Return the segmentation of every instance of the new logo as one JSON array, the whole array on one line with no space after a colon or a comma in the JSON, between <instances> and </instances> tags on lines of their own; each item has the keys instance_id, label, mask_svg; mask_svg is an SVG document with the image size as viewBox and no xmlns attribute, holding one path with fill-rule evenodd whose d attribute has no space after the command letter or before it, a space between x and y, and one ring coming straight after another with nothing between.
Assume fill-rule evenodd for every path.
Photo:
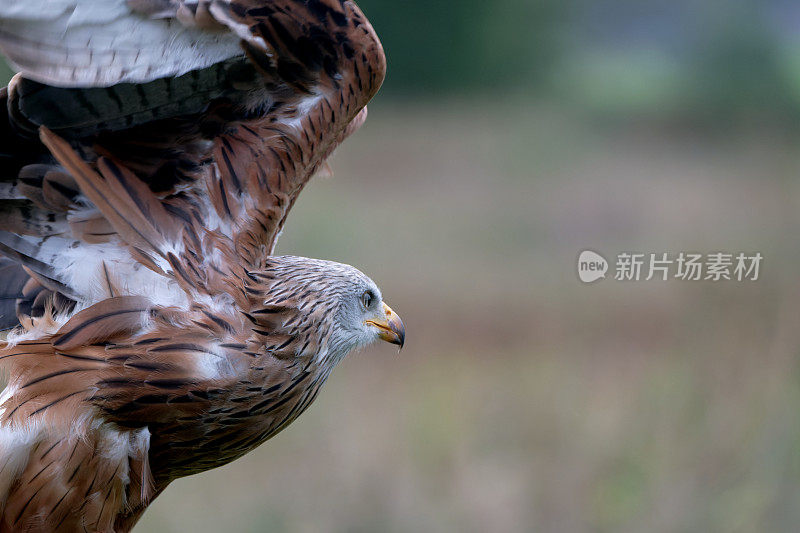
<instances>
[{"instance_id":1,"label":"new logo","mask_svg":"<svg viewBox=\"0 0 800 533\"><path fill-rule=\"evenodd\" d=\"M591 283L600 279L604 279L609 267L609 265L605 258L593 251L587 250L579 254L578 263L578 275L580 280L585 283Z\"/></svg>"}]
</instances>

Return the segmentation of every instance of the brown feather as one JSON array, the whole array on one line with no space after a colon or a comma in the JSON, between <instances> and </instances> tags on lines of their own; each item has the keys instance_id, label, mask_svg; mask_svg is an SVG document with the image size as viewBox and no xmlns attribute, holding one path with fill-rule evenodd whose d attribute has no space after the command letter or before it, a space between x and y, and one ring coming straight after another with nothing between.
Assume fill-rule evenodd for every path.
<instances>
[{"instance_id":1,"label":"brown feather","mask_svg":"<svg viewBox=\"0 0 800 533\"><path fill-rule=\"evenodd\" d=\"M70 350L85 345L108 341L134 333L142 327L148 315L151 305L147 299L139 296L120 296L109 298L73 315L70 319L57 333L52 342L54 348L58 350Z\"/></svg>"},{"instance_id":2,"label":"brown feather","mask_svg":"<svg viewBox=\"0 0 800 533\"><path fill-rule=\"evenodd\" d=\"M95 244L108 242L118 234L107 219L98 213L94 213L90 218L73 217L69 221L70 228L73 236L78 239L90 244Z\"/></svg>"},{"instance_id":3,"label":"brown feather","mask_svg":"<svg viewBox=\"0 0 800 533\"><path fill-rule=\"evenodd\" d=\"M77 184L70 174L62 170L50 170L45 174L42 185L42 198L49 208L55 211L66 211L75 207L74 200L79 190Z\"/></svg>"},{"instance_id":4,"label":"brown feather","mask_svg":"<svg viewBox=\"0 0 800 533\"><path fill-rule=\"evenodd\" d=\"M138 183L135 176L104 158L98 161L100 174L87 164L68 143L45 127L41 127L40 134L42 141L65 168L69 170L84 193L104 215L119 234L131 245L150 252L161 254L165 243L164 235L156 228L152 219L147 217L154 215L163 218L168 216L150 191Z\"/></svg>"}]
</instances>

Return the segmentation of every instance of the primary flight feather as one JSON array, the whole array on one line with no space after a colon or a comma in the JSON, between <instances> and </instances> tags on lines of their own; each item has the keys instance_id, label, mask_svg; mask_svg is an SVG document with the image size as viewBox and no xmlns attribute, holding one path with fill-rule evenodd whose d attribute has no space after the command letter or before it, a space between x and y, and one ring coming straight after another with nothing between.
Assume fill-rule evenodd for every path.
<instances>
[{"instance_id":1,"label":"primary flight feather","mask_svg":"<svg viewBox=\"0 0 800 533\"><path fill-rule=\"evenodd\" d=\"M150 502L174 479L224 464L248 452L292 422L314 399L334 366L350 351L380 339L403 346L405 330L373 281L353 267L321 260L272 255L277 237L299 192L337 146L364 122L367 104L384 80L385 57L371 25L350 0L7 0L0 5L0 48L20 72L0 97L0 326L15 328L0 351L0 366L10 378L0 400L0 531L129 531Z\"/></svg>"}]
</instances>

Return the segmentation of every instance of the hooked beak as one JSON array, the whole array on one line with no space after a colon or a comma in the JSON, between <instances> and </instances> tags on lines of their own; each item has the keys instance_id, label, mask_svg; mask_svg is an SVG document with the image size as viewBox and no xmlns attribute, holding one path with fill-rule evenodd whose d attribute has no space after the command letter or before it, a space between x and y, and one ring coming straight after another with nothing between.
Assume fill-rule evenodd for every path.
<instances>
[{"instance_id":1,"label":"hooked beak","mask_svg":"<svg viewBox=\"0 0 800 533\"><path fill-rule=\"evenodd\" d=\"M367 320L366 323L378 329L378 334L381 339L392 344L398 345L401 349L404 345L405 331L404 324L398 315L387 305L383 303L384 318L373 320Z\"/></svg>"}]
</instances>

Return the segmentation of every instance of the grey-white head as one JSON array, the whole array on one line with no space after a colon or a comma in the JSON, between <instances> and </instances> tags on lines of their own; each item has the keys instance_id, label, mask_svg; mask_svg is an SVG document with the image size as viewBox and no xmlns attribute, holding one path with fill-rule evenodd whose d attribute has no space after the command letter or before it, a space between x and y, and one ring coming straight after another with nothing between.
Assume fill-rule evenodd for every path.
<instances>
[{"instance_id":1,"label":"grey-white head","mask_svg":"<svg viewBox=\"0 0 800 533\"><path fill-rule=\"evenodd\" d=\"M379 339L403 347L406 332L402 320L383 300L382 293L374 281L354 267L336 262L293 256L271 256L265 269L257 273L256 277L267 282L261 292L264 298L261 302L269 312L253 312L254 316L269 315L270 325L296 340L290 344L296 346L315 346L321 357L334 364L351 351L363 348Z\"/></svg>"}]
</instances>

